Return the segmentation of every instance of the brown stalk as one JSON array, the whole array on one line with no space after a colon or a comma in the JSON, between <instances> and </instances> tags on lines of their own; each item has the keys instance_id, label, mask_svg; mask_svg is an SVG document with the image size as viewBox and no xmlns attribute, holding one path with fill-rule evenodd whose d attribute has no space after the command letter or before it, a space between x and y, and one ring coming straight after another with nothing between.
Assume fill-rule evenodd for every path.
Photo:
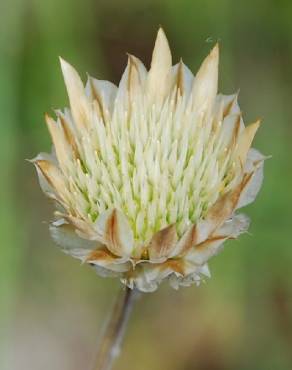
<instances>
[{"instance_id":1,"label":"brown stalk","mask_svg":"<svg viewBox=\"0 0 292 370\"><path fill-rule=\"evenodd\" d=\"M100 341L98 350L96 358L96 362L93 370L111 370L115 359L120 353L120 348L131 312L133 307L133 304L138 293L135 289L131 289L127 287L120 292L115 303L112 311Z\"/></svg>"}]
</instances>

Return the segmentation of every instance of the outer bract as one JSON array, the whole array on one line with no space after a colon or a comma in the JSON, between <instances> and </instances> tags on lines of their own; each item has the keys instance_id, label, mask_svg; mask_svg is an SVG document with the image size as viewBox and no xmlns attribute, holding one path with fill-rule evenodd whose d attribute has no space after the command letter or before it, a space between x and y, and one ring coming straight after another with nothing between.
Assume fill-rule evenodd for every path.
<instances>
[{"instance_id":1,"label":"outer bract","mask_svg":"<svg viewBox=\"0 0 292 370\"><path fill-rule=\"evenodd\" d=\"M235 210L254 201L262 182L264 157L257 151L250 148L259 125L259 121L245 127L237 101L237 95L217 95L219 47L215 46L194 76L182 62L172 66L172 57L164 32L160 29L155 43L150 70L146 69L140 60L131 55L119 86L89 77L85 89L79 76L72 66L61 59L61 66L70 101L70 109L56 112L57 120L45 116L54 146L53 154L40 154L34 160L41 186L46 195L57 202L56 220L50 227L53 239L62 247L65 252L94 266L99 275L117 277L126 285L144 291L154 291L162 280L167 279L173 287L198 283L204 275L209 276L207 261L221 249L225 240L234 238L248 229L249 219Z\"/></svg>"}]
</instances>

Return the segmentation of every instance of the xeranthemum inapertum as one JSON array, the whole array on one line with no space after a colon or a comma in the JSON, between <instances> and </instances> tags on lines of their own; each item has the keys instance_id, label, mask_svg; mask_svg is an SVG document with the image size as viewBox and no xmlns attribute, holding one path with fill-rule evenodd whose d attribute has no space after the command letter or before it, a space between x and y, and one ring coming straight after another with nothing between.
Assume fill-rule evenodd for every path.
<instances>
[{"instance_id":1,"label":"xeranthemum inapertum","mask_svg":"<svg viewBox=\"0 0 292 370\"><path fill-rule=\"evenodd\" d=\"M204 61L195 77L181 61L173 67L171 53L164 32L160 29L155 43L150 70L146 70L142 62L130 54L127 66L118 87L110 82L89 78L85 87L74 68L61 58L61 64L71 108L56 112L57 120L45 116L54 146L53 154L39 154L33 161L37 170L41 187L47 196L57 203L56 220L49 226L52 236L65 252L92 265L99 275L118 277L124 285L144 291L154 291L162 280L167 279L173 287L200 282L202 276L209 276L207 261L220 250L225 240L234 238L248 229L249 221L245 215L237 214L236 210L254 201L262 182L264 156L250 146L259 125L259 121L245 127L237 100L237 95L217 95L219 49L217 44Z\"/></svg>"}]
</instances>

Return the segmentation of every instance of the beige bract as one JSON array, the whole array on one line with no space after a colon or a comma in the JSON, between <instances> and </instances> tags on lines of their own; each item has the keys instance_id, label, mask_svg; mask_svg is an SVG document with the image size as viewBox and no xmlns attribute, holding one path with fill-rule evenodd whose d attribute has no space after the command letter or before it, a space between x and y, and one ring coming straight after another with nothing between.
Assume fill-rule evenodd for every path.
<instances>
[{"instance_id":1,"label":"beige bract","mask_svg":"<svg viewBox=\"0 0 292 370\"><path fill-rule=\"evenodd\" d=\"M53 154L40 154L34 161L43 191L57 203L56 220L50 226L53 239L62 247L65 252L94 266L99 275L118 277L125 285L144 291L154 291L162 280L167 279L173 287L198 283L204 275L209 276L207 261L220 250L225 240L235 238L248 228L248 218L241 214L236 214L236 210L252 202L257 194L262 182L264 157L257 151L250 148L255 134L259 126L258 122L245 127L237 101L237 95L217 95L219 47L215 46L203 63L195 76L181 61L173 67L171 53L164 32L160 29L155 43L150 70L146 69L140 60L131 55L118 87L111 83L89 77L85 87L74 68L61 58L61 66L70 101L70 109L56 112L57 120L45 116L54 146Z\"/></svg>"}]
</instances>

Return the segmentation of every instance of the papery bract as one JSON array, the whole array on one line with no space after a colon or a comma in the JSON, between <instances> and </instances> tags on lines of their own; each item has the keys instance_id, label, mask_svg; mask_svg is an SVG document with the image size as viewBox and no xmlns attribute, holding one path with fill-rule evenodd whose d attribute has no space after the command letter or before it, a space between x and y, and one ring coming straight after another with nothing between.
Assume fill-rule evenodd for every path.
<instances>
[{"instance_id":1,"label":"papery bract","mask_svg":"<svg viewBox=\"0 0 292 370\"><path fill-rule=\"evenodd\" d=\"M204 61L195 77L182 61L172 67L171 53L164 32L160 29L155 43L150 70L146 69L140 60L131 55L118 87L107 81L101 81L89 77L85 89L79 76L72 66L60 59L71 108L56 112L57 120L45 116L54 146L54 154L40 154L34 161L43 191L59 205L55 220L50 227L53 239L69 254L95 266L96 270L101 276L116 276L126 285L144 291L154 291L162 280L167 279L174 288L200 282L202 276L209 276L207 261L221 249L225 240L234 238L248 229L249 221L245 215L235 213L237 209L250 203L255 199L262 182L264 156L250 147L260 122L245 127L237 100L237 95L217 95L219 49L217 44Z\"/></svg>"}]
</instances>

